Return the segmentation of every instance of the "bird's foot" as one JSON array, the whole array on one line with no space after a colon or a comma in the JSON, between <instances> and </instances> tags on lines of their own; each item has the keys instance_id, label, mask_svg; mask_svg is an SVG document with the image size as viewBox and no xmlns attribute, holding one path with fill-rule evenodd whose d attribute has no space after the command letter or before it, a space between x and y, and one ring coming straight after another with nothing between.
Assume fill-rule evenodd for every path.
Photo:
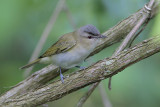
<instances>
[{"instance_id":1,"label":"bird's foot","mask_svg":"<svg viewBox=\"0 0 160 107\"><path fill-rule=\"evenodd\" d=\"M81 70L87 69L85 68L87 67L80 66L74 66L80 69Z\"/></svg>"},{"instance_id":2,"label":"bird's foot","mask_svg":"<svg viewBox=\"0 0 160 107\"><path fill-rule=\"evenodd\" d=\"M63 77L64 78L63 74L60 74L61 82L64 83Z\"/></svg>"},{"instance_id":3,"label":"bird's foot","mask_svg":"<svg viewBox=\"0 0 160 107\"><path fill-rule=\"evenodd\" d=\"M60 76L62 84L63 82L64 84L64 77L61 71L61 68L59 68Z\"/></svg>"}]
</instances>

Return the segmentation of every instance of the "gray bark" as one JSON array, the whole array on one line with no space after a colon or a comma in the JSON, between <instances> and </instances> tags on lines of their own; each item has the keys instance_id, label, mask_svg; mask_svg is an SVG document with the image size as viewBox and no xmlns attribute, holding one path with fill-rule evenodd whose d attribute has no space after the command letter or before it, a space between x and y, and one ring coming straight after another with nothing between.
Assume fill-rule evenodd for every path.
<instances>
[{"instance_id":1,"label":"gray bark","mask_svg":"<svg viewBox=\"0 0 160 107\"><path fill-rule=\"evenodd\" d=\"M145 41L126 51L124 51L117 55L112 58L102 60L91 66L85 70L81 71L68 75L65 80L65 84L60 84L62 83L58 80L46 85L48 82L58 76L59 76L59 73L57 73L58 68L56 66L50 65L34 73L26 79L24 80L8 91L0 96L0 106L10 107L14 106L34 106L38 105L61 98L65 95L84 87L95 82L102 80L116 74L118 71L122 71L125 68L134 63L152 55L160 51L160 45L159 38L157 37ZM140 9L139 11L120 22L115 26L107 31L103 33L107 38L101 41L95 50L91 53L89 57L99 52L105 48L113 44L118 42L124 38L131 30L136 24L146 13L143 9ZM157 1L152 12L151 16L154 17L157 12L159 5L159 1ZM68 70L63 70L63 72L67 71Z\"/></svg>"}]
</instances>

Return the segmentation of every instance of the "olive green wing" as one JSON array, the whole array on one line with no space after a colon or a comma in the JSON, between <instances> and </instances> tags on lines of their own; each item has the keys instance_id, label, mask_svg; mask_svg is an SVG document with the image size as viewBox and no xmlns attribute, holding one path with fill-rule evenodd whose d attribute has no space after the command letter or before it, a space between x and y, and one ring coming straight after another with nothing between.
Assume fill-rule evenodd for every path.
<instances>
[{"instance_id":1,"label":"olive green wing","mask_svg":"<svg viewBox=\"0 0 160 107\"><path fill-rule=\"evenodd\" d=\"M72 37L73 36L69 34L71 33L63 35L55 44L54 44L42 55L38 58L48 57L56 54L57 54L65 52L69 50L75 46L76 44L76 40Z\"/></svg>"}]
</instances>

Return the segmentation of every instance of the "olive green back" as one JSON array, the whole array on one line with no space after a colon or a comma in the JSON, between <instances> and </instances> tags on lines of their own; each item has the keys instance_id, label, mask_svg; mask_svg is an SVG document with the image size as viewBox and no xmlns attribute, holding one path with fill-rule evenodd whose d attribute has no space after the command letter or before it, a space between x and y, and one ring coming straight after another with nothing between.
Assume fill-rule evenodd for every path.
<instances>
[{"instance_id":1,"label":"olive green back","mask_svg":"<svg viewBox=\"0 0 160 107\"><path fill-rule=\"evenodd\" d=\"M66 34L59 38L59 40L48 49L44 54L39 57L39 58L48 57L56 54L63 53L74 47L76 45L76 41L73 36L72 34L73 32Z\"/></svg>"}]
</instances>

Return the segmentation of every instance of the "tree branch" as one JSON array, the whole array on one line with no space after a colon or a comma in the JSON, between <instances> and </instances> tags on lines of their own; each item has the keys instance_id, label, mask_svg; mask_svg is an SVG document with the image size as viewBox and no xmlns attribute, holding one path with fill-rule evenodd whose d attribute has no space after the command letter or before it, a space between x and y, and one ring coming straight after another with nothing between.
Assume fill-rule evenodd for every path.
<instances>
[{"instance_id":1,"label":"tree branch","mask_svg":"<svg viewBox=\"0 0 160 107\"><path fill-rule=\"evenodd\" d=\"M64 82L64 84L62 84L60 80L55 81L34 91L33 92L29 92L22 95L17 96L13 98L6 99L5 101L0 101L0 105L2 105L6 107L9 107L14 106L12 107L19 106L27 106L31 107L43 104L49 101L53 101L63 97L64 96L68 94L78 90L93 83L103 80L109 77L114 75L123 70L129 66L152 55L158 52L160 52L160 37L158 36L159 37L155 37L148 40L144 40L143 42L138 44L130 49L122 51L117 55L110 58L107 58L103 60L99 61L86 69L75 72L65 77Z\"/></svg>"},{"instance_id":2,"label":"tree branch","mask_svg":"<svg viewBox=\"0 0 160 107\"><path fill-rule=\"evenodd\" d=\"M77 26L74 21L73 18L72 14L71 13L70 9L69 9L67 4L64 5L64 10L67 16L69 21L72 26L72 27L74 30L78 27Z\"/></svg>"},{"instance_id":3,"label":"tree branch","mask_svg":"<svg viewBox=\"0 0 160 107\"><path fill-rule=\"evenodd\" d=\"M87 94L86 92L82 98L81 98L77 104L77 107L82 107L82 106L92 93L94 90L99 84L99 82L95 82L97 83L92 84L87 92Z\"/></svg>"},{"instance_id":4,"label":"tree branch","mask_svg":"<svg viewBox=\"0 0 160 107\"><path fill-rule=\"evenodd\" d=\"M98 87L101 95L102 97L103 106L106 107L112 107L112 105L108 98L108 96L104 87L102 83L103 82L101 82Z\"/></svg>"},{"instance_id":5,"label":"tree branch","mask_svg":"<svg viewBox=\"0 0 160 107\"><path fill-rule=\"evenodd\" d=\"M145 7L147 6L147 8L151 9L151 10L154 9L153 5L155 1L154 0L150 0L149 4L148 2L148 7L146 4L144 7L144 8L143 8L146 13L147 14L143 14L143 16L137 23L125 38L121 44L113 54L112 56L115 56L116 55L127 47L130 42L131 44L131 41L135 39L136 36L138 36L139 32L137 35L135 35L136 33L145 21L147 25L147 22L148 24L151 14L150 10L147 10ZM98 83L94 83L91 87L93 88L89 88L91 89L87 91L89 92L86 92L84 96L81 98L80 99L78 103L78 105L81 105L78 107L82 107L82 106L88 98L92 93L97 86L98 86L99 82L96 82ZM108 87L111 91L111 76L109 79ZM143 29L142 27L142 30L138 31L141 32L142 32ZM144 23L144 27L146 26Z\"/></svg>"},{"instance_id":6,"label":"tree branch","mask_svg":"<svg viewBox=\"0 0 160 107\"><path fill-rule=\"evenodd\" d=\"M47 83L51 80L58 76L59 75L57 72L57 67L52 65L50 65L34 73L26 79L18 84L7 92L0 96L0 105L8 99L13 98L14 98L19 95L25 95L25 93L33 92ZM92 52L90 56L91 56L99 52L103 49L113 44L118 42L124 38L136 24L141 18L144 13L143 9L140 9L139 11L122 21L112 28L105 32L104 33L107 37L106 39L102 40L94 51L95 52ZM152 16L156 16L153 14L156 14L157 8L159 4L159 2L156 2L154 6L153 12ZM64 73L67 70L63 70Z\"/></svg>"}]
</instances>

